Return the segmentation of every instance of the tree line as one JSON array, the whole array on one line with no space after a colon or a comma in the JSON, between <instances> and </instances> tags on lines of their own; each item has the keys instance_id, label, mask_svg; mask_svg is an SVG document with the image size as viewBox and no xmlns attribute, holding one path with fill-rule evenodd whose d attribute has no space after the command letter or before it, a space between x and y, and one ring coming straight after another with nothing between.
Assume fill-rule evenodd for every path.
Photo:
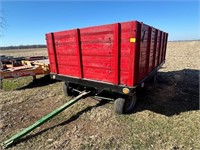
<instances>
[{"instance_id":1,"label":"tree line","mask_svg":"<svg viewBox=\"0 0 200 150\"><path fill-rule=\"evenodd\" d=\"M46 48L46 45L22 45L18 46L10 46L0 47L0 50L4 50L15 49L26 49L39 48Z\"/></svg>"}]
</instances>

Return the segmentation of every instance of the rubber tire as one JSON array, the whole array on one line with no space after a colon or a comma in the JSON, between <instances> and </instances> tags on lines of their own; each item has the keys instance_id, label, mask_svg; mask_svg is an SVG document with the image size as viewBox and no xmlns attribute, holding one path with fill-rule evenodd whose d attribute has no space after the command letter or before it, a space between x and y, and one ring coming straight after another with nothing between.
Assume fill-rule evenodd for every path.
<instances>
[{"instance_id":1,"label":"rubber tire","mask_svg":"<svg viewBox=\"0 0 200 150\"><path fill-rule=\"evenodd\" d=\"M131 113L133 110L135 106L136 102L136 94L133 95L133 96L126 98L128 99L122 98L117 98L114 102L114 109L115 113L120 114L124 114Z\"/></svg>"},{"instance_id":2,"label":"rubber tire","mask_svg":"<svg viewBox=\"0 0 200 150\"><path fill-rule=\"evenodd\" d=\"M67 96L73 96L73 91L72 90L67 83L64 83L63 86L64 95Z\"/></svg>"},{"instance_id":3,"label":"rubber tire","mask_svg":"<svg viewBox=\"0 0 200 150\"><path fill-rule=\"evenodd\" d=\"M126 100L123 98L117 98L114 102L114 109L115 113L120 114L124 114L124 110L125 102Z\"/></svg>"},{"instance_id":4,"label":"rubber tire","mask_svg":"<svg viewBox=\"0 0 200 150\"><path fill-rule=\"evenodd\" d=\"M157 82L157 75L152 76L154 77L150 77L152 78L147 81L150 83L156 84Z\"/></svg>"},{"instance_id":5,"label":"rubber tire","mask_svg":"<svg viewBox=\"0 0 200 150\"><path fill-rule=\"evenodd\" d=\"M128 114L126 113L131 113L133 111L136 104L137 98L136 99L136 94L132 95L134 96L127 97L129 98L125 101L124 112L124 113Z\"/></svg>"}]
</instances>

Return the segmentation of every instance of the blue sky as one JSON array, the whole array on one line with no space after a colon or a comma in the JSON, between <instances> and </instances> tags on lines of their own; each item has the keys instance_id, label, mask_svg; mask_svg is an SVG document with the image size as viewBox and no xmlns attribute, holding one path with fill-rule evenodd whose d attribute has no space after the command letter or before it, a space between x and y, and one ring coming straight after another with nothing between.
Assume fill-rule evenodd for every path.
<instances>
[{"instance_id":1,"label":"blue sky","mask_svg":"<svg viewBox=\"0 0 200 150\"><path fill-rule=\"evenodd\" d=\"M1 39L0 46L35 44L45 44L45 33L50 32L97 25L107 24L126 21L135 20L141 21L149 25L153 26L169 33L169 40L187 40L200 39L200 20L199 22L200 6L199 1L128 1L83 1L42 1L10 1L1 1L1 15L6 21L6 26L3 30L3 36L0 37Z\"/></svg>"}]
</instances>

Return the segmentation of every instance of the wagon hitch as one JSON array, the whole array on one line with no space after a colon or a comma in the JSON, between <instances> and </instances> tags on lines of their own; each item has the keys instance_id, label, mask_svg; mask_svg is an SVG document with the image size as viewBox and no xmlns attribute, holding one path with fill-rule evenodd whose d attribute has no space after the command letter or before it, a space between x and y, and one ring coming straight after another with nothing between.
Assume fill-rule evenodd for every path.
<instances>
[{"instance_id":1,"label":"wagon hitch","mask_svg":"<svg viewBox=\"0 0 200 150\"><path fill-rule=\"evenodd\" d=\"M114 99L112 98L110 98L102 96L97 96L97 94L94 95L95 96L91 96L89 97L98 101L106 100L109 101L114 101ZM82 91L75 89L72 90L80 94L81 92L82 94ZM92 93L92 91L90 92ZM94 94L90 94L92 95Z\"/></svg>"},{"instance_id":2,"label":"wagon hitch","mask_svg":"<svg viewBox=\"0 0 200 150\"><path fill-rule=\"evenodd\" d=\"M89 91L82 91L84 92L80 92L80 94L66 103L60 107L56 109L50 113L46 115L37 121L33 124L22 131L13 136L9 139L1 144L4 146L2 147L6 148L10 146L18 141L19 141L19 139L27 134L36 128L40 126L57 115L58 114L60 113L67 108L72 105L76 102L81 98L82 98L91 92Z\"/></svg>"}]
</instances>

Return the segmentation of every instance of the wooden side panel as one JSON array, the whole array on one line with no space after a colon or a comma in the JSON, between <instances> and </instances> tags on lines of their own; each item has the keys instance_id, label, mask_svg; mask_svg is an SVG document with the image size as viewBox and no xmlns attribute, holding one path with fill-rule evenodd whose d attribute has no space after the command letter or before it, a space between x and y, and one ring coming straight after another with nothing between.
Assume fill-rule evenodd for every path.
<instances>
[{"instance_id":1,"label":"wooden side panel","mask_svg":"<svg viewBox=\"0 0 200 150\"><path fill-rule=\"evenodd\" d=\"M162 59L163 48L163 44L164 40L163 41L164 37L164 32L161 31L161 34L160 41L161 39L160 44L159 55L158 60L158 64L156 65L160 66L158 65L162 62L161 58Z\"/></svg>"},{"instance_id":2,"label":"wooden side panel","mask_svg":"<svg viewBox=\"0 0 200 150\"><path fill-rule=\"evenodd\" d=\"M165 55L166 47L166 41L167 35L164 31L163 45L162 50L162 54L161 61L162 63L165 59Z\"/></svg>"},{"instance_id":3,"label":"wooden side panel","mask_svg":"<svg viewBox=\"0 0 200 150\"><path fill-rule=\"evenodd\" d=\"M133 84L133 77L134 53L133 51L134 47L134 43L130 43L130 38L135 38L134 31L134 26L133 22L123 22L125 23L120 23L101 26L85 28L78 30L73 30L58 32L53 32L55 47L49 47L48 49L51 66L51 71L55 73L82 78L107 82L115 84L120 84L132 86ZM55 71L57 63L59 70L58 72ZM51 46L51 42L47 40L49 46ZM57 60L53 59L56 55ZM53 52L56 48L56 53Z\"/></svg>"},{"instance_id":4,"label":"wooden side panel","mask_svg":"<svg viewBox=\"0 0 200 150\"><path fill-rule=\"evenodd\" d=\"M164 58L163 59L165 60L166 55L167 43L168 39L168 35L169 34L165 33L166 35L164 48Z\"/></svg>"},{"instance_id":5,"label":"wooden side panel","mask_svg":"<svg viewBox=\"0 0 200 150\"><path fill-rule=\"evenodd\" d=\"M151 43L151 33L152 29L149 25L148 34L148 40L147 44L148 42L147 46L147 50L146 63L146 70L145 74L146 76L149 72L149 69L150 57Z\"/></svg>"},{"instance_id":6,"label":"wooden side panel","mask_svg":"<svg viewBox=\"0 0 200 150\"><path fill-rule=\"evenodd\" d=\"M76 28L75 30L71 30L60 32L55 32L54 35L54 40L55 44L56 54L51 53L51 50L49 54L51 56L56 55L57 59L56 63L57 63L59 69L58 70L58 74L60 74L77 77L81 77L80 63L79 44L79 38L78 31Z\"/></svg>"},{"instance_id":7,"label":"wooden side panel","mask_svg":"<svg viewBox=\"0 0 200 150\"><path fill-rule=\"evenodd\" d=\"M135 56L136 40L136 33L137 23L138 22L135 21L131 22L121 23L121 49L120 66L120 84L124 85L133 86L134 82L134 74Z\"/></svg>"},{"instance_id":8,"label":"wooden side panel","mask_svg":"<svg viewBox=\"0 0 200 150\"><path fill-rule=\"evenodd\" d=\"M157 38L156 49L156 54L154 67L157 67L159 62L159 56L160 50L161 36L161 32L162 31L158 30Z\"/></svg>"},{"instance_id":9,"label":"wooden side panel","mask_svg":"<svg viewBox=\"0 0 200 150\"><path fill-rule=\"evenodd\" d=\"M150 36L149 37L150 27L148 25L142 24L141 29L141 33L140 48L139 64L139 80L143 79L146 76L147 72L148 56L149 52L149 48Z\"/></svg>"},{"instance_id":10,"label":"wooden side panel","mask_svg":"<svg viewBox=\"0 0 200 150\"><path fill-rule=\"evenodd\" d=\"M133 77L134 55L134 43L130 43L130 38L135 38L135 26L134 22L123 22L125 23L115 24L98 27L94 31L88 28L82 29L80 30L81 34L81 48L82 52L83 70L84 78L118 84L133 86Z\"/></svg>"},{"instance_id":11,"label":"wooden side panel","mask_svg":"<svg viewBox=\"0 0 200 150\"><path fill-rule=\"evenodd\" d=\"M117 34L115 30L116 30L115 24L111 24L113 25L107 25L95 27L80 29L81 47L82 57L83 73L83 77L87 79L95 80L113 83L116 83L116 72L118 68L116 68L116 64L117 62L116 57L115 53L118 48L116 44L117 42L115 38L117 38L115 34Z\"/></svg>"},{"instance_id":12,"label":"wooden side panel","mask_svg":"<svg viewBox=\"0 0 200 150\"><path fill-rule=\"evenodd\" d=\"M165 59L166 48L167 38L167 34L155 28L149 26L145 24L141 23L141 26L140 43L136 51L139 51L138 59L139 57L138 74L139 76L137 82L134 83L134 85L138 84L141 80L145 78L149 73L155 69L155 67L159 66Z\"/></svg>"},{"instance_id":13,"label":"wooden side panel","mask_svg":"<svg viewBox=\"0 0 200 150\"><path fill-rule=\"evenodd\" d=\"M149 67L148 65L149 69L148 67L148 72L151 72L154 68L154 63L155 59L156 49L157 35L157 30L156 29L152 27L151 36L150 52L149 57Z\"/></svg>"},{"instance_id":14,"label":"wooden side panel","mask_svg":"<svg viewBox=\"0 0 200 150\"><path fill-rule=\"evenodd\" d=\"M46 34L46 40L48 52L50 67L50 71L54 73L58 73L57 59L56 58L55 45L54 40L53 33L48 33L50 34Z\"/></svg>"}]
</instances>

